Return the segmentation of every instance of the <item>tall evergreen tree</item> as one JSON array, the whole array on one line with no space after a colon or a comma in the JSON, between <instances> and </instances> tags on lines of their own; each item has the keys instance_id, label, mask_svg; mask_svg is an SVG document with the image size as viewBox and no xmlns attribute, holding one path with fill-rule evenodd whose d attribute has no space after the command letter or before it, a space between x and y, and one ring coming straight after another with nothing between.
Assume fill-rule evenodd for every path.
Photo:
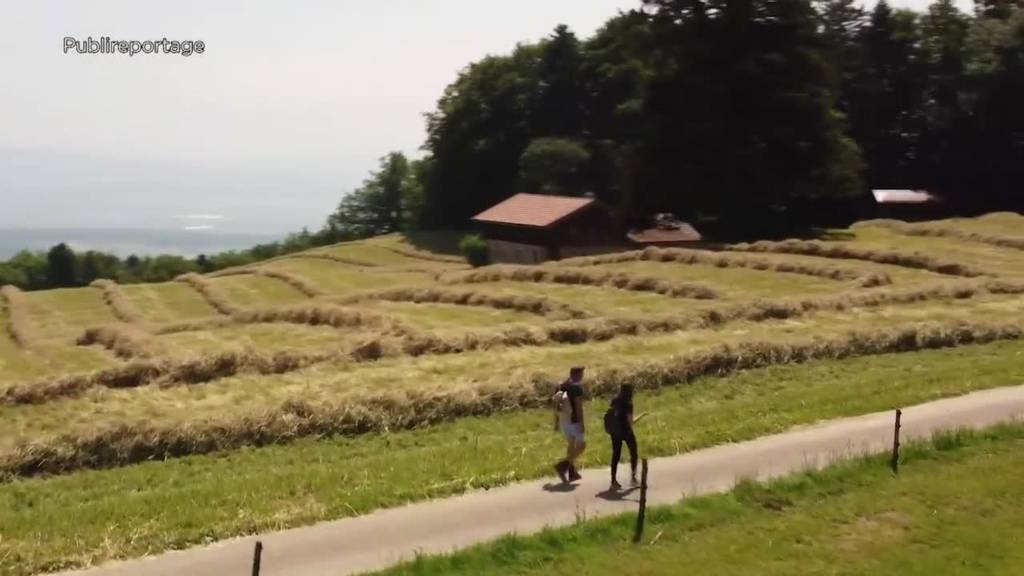
<instances>
[{"instance_id":1,"label":"tall evergreen tree","mask_svg":"<svg viewBox=\"0 0 1024 576\"><path fill-rule=\"evenodd\" d=\"M540 45L540 59L538 64L535 99L529 120L532 135L540 137L575 137L581 135L586 127L585 95L581 69L583 61L580 42L565 24L556 27L553 35L545 42Z\"/></svg>"},{"instance_id":2,"label":"tall evergreen tree","mask_svg":"<svg viewBox=\"0 0 1024 576\"><path fill-rule=\"evenodd\" d=\"M794 198L845 196L859 193L859 161L856 146L842 135L842 119L835 111L830 72L825 63L823 42L817 31L817 18L808 2L801 0L718 0L706 2L691 0L660 0L651 3L656 7L657 32L671 52L672 61L652 84L648 106L655 128L647 143L655 166L650 187L659 192L645 199L648 210L667 209L685 213L695 209L730 215L735 220L754 213L763 218L763 207L784 205Z\"/></svg>"},{"instance_id":3,"label":"tall evergreen tree","mask_svg":"<svg viewBox=\"0 0 1024 576\"><path fill-rule=\"evenodd\" d=\"M864 29L861 37L863 64L848 93L850 132L861 148L869 170L869 182L874 187L918 187L920 183L920 140L925 129L923 109L925 81L924 67L919 49L919 33L915 15L905 11L894 12L885 0L880 0L872 12L869 24Z\"/></svg>"},{"instance_id":4,"label":"tall evergreen tree","mask_svg":"<svg viewBox=\"0 0 1024 576\"><path fill-rule=\"evenodd\" d=\"M52 247L47 254L47 281L50 287L71 287L76 285L75 256L74 252L66 243L61 243Z\"/></svg>"}]
</instances>

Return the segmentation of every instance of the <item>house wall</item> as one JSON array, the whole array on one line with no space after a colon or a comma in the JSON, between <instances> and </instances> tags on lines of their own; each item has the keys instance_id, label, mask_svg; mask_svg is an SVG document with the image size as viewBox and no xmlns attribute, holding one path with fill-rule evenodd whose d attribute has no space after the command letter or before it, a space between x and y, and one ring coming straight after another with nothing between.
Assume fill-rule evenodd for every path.
<instances>
[{"instance_id":1,"label":"house wall","mask_svg":"<svg viewBox=\"0 0 1024 576\"><path fill-rule=\"evenodd\" d=\"M535 264L545 261L549 259L549 252L547 247L524 243L493 239L487 239L491 258L494 263Z\"/></svg>"}]
</instances>

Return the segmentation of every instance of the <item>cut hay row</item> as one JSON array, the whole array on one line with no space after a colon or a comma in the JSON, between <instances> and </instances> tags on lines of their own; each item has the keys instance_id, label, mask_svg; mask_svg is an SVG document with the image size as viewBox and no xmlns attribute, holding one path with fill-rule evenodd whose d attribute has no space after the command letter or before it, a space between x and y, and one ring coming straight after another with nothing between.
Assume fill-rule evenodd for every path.
<instances>
[{"instance_id":1,"label":"cut hay row","mask_svg":"<svg viewBox=\"0 0 1024 576\"><path fill-rule=\"evenodd\" d=\"M111 351L117 356L124 359L145 358L153 357L166 352L153 335L136 325L124 323L118 323L98 327L88 328L77 340L77 344L82 346L99 345Z\"/></svg>"},{"instance_id":2,"label":"cut hay row","mask_svg":"<svg viewBox=\"0 0 1024 576\"><path fill-rule=\"evenodd\" d=\"M377 244L375 243L371 245L380 247L399 255L409 258L443 263L458 264L466 264L466 260L460 257L443 255L428 252L420 250L400 247L384 244Z\"/></svg>"},{"instance_id":3,"label":"cut hay row","mask_svg":"<svg viewBox=\"0 0 1024 576\"><path fill-rule=\"evenodd\" d=\"M259 268L253 271L253 273L262 276L279 280L288 284L309 298L314 298L325 294L320 288L308 280L292 273L278 270Z\"/></svg>"},{"instance_id":4,"label":"cut hay row","mask_svg":"<svg viewBox=\"0 0 1024 576\"><path fill-rule=\"evenodd\" d=\"M1024 237L1014 237L995 235L976 232L972 232L946 227L922 224L911 224L897 220L873 220L860 223L854 225L855 228L859 226L884 228L907 236L950 238L964 241L987 244L999 247L1011 248L1024 251Z\"/></svg>"},{"instance_id":5,"label":"cut hay row","mask_svg":"<svg viewBox=\"0 0 1024 576\"><path fill-rule=\"evenodd\" d=\"M371 328L387 333L403 334L413 330L397 319L389 315L346 307L326 302L296 305L279 308L246 310L237 312L231 315L232 320L239 324L270 323L285 323L315 326L328 326L336 328Z\"/></svg>"},{"instance_id":6,"label":"cut hay row","mask_svg":"<svg viewBox=\"0 0 1024 576\"><path fill-rule=\"evenodd\" d=\"M175 281L181 282L187 284L197 291L212 307L220 313L226 315L231 315L243 310L221 293L207 277L194 273L186 273L175 278ZM245 274L250 272L237 271L233 271L232 274Z\"/></svg>"},{"instance_id":7,"label":"cut hay row","mask_svg":"<svg viewBox=\"0 0 1024 576\"><path fill-rule=\"evenodd\" d=\"M183 360L165 359L133 364L87 374L74 375L12 387L0 398L2 404L40 403L66 396L74 396L94 387L123 388L139 387L158 382L166 386L205 383L243 371L261 373L280 373L299 369L316 363L347 357L360 361L372 361L383 357L403 354L403 338L415 339L422 338L416 331L388 315L351 309L331 304L323 303L315 305L302 305L276 309L239 311L226 318L197 321L194 325L208 324L207 328L244 324L269 323L284 323L341 328L364 328L372 330L363 341L353 346L332 351L307 353L295 351L267 356L248 352L227 352ZM157 358L163 350L152 334L130 325L118 324L87 329L78 339L78 345L103 345L120 357L131 359ZM167 327L156 328L155 334L168 334ZM281 363L279 358L289 358L290 362Z\"/></svg>"},{"instance_id":8,"label":"cut hay row","mask_svg":"<svg viewBox=\"0 0 1024 576\"><path fill-rule=\"evenodd\" d=\"M200 421L166 427L138 424L94 431L83 435L66 435L20 446L0 456L0 476L14 477L64 473L78 469L114 467L134 463L230 450L244 447L287 443L303 437L324 437L411 428L464 418L544 406L563 374L537 373L519 379L478 385L470 390L454 388L443 392L410 390L392 392L337 404L310 403L298 398L284 402L273 409L214 422ZM809 339L799 343L755 342L711 349L628 366L595 374L589 387L595 396L609 395L624 383L644 390L689 383L701 377L722 376L742 370L778 365L960 346L1021 338L1021 328L1013 324L955 324L919 324L891 329L852 333L828 339Z\"/></svg>"},{"instance_id":9,"label":"cut hay row","mask_svg":"<svg viewBox=\"0 0 1024 576\"><path fill-rule=\"evenodd\" d=\"M468 331L457 335L407 334L402 343L402 354L413 356L432 354L451 354L504 347L541 346L556 344L578 344L608 340L618 337L720 327L728 323L738 321L760 322L772 320L793 319L820 312L840 312L862 308L874 308L938 300L968 299L990 294L1003 295L1024 295L1024 284L995 281L984 282L967 281L936 283L918 288L847 292L825 297L794 299L765 300L734 304L684 314L638 318L599 318L547 323L541 326L512 325L495 331Z\"/></svg>"},{"instance_id":10,"label":"cut hay row","mask_svg":"<svg viewBox=\"0 0 1024 576\"><path fill-rule=\"evenodd\" d=\"M208 330L243 324L278 323L332 326L338 328L369 327L399 332L409 329L397 319L385 314L354 309L326 301L318 301L317 303L301 304L277 308L239 310L227 316L164 324L153 328L153 334L164 335L186 332Z\"/></svg>"},{"instance_id":11,"label":"cut hay row","mask_svg":"<svg viewBox=\"0 0 1024 576\"><path fill-rule=\"evenodd\" d=\"M966 264L942 260L927 255L861 248L847 244L829 244L819 241L808 241L791 239L778 242L774 241L762 241L732 245L726 248L734 251L791 254L839 259L852 259L929 271L945 275L972 277L987 275L987 273Z\"/></svg>"},{"instance_id":12,"label":"cut hay row","mask_svg":"<svg viewBox=\"0 0 1024 576\"><path fill-rule=\"evenodd\" d=\"M421 303L433 303L487 307L504 310L512 310L545 316L555 319L567 318L578 319L590 316L588 312L547 297L509 294L490 294L482 291L464 290L436 287L429 288L401 288L365 293L354 296L338 298L339 303L352 304L367 301L380 300L394 302Z\"/></svg>"},{"instance_id":13,"label":"cut hay row","mask_svg":"<svg viewBox=\"0 0 1024 576\"><path fill-rule=\"evenodd\" d=\"M825 265L815 265L772 260L758 256L677 248L664 248L651 247L644 249L596 256L573 258L550 264L556 266L591 266L614 263L638 261L669 262L693 265L706 265L721 268L747 268L755 270L797 274L843 281L856 281L860 287L873 287L892 284L891 280L887 274Z\"/></svg>"},{"instance_id":14,"label":"cut hay row","mask_svg":"<svg viewBox=\"0 0 1024 576\"><path fill-rule=\"evenodd\" d=\"M373 262L350 258L333 254L320 252L303 252L289 255L281 258L282 260L287 258L316 259L325 260L348 265L362 267L379 267L380 264ZM269 261L262 263L268 263Z\"/></svg>"},{"instance_id":15,"label":"cut hay row","mask_svg":"<svg viewBox=\"0 0 1024 576\"><path fill-rule=\"evenodd\" d=\"M631 291L650 292L672 297L703 299L714 299L720 297L715 290L703 284L673 281L658 278L599 270L555 267L535 267L504 265L497 265L453 274L442 277L442 282L448 284L464 284L506 281L547 283L611 287Z\"/></svg>"},{"instance_id":16,"label":"cut hay row","mask_svg":"<svg viewBox=\"0 0 1024 576\"><path fill-rule=\"evenodd\" d=\"M208 279L220 278L243 275L254 275L255 265L246 265L244 266L229 268L214 272L201 275ZM261 262L266 264L267 261Z\"/></svg>"},{"instance_id":17,"label":"cut hay row","mask_svg":"<svg viewBox=\"0 0 1024 576\"><path fill-rule=\"evenodd\" d=\"M854 291L830 297L749 302L680 315L638 318L598 318L553 322L538 326L511 325L498 330L472 331L441 336L416 330L389 316L323 304L241 312L219 321L230 323L288 323L331 326L339 328L354 327L372 328L374 333L353 350L339 350L332 354L316 353L317 360L295 365L297 369L314 363L348 357L361 361L370 361L385 357L457 354L466 352L514 347L543 346L606 341L618 337L720 327L734 321L757 322L792 319L819 312L839 312L859 308L872 308L942 299L965 299L990 294L1024 294L1024 284L995 281L983 282L972 281L960 283L948 282L919 288L865 292ZM78 394L92 387L131 387L148 385L158 378L166 386L208 382L224 376L222 371L209 371L205 379L177 380L171 363L163 363L158 371L147 367L130 385L121 368L89 375L74 376L56 381L43 381L11 389L0 401L8 404L44 402L61 396ZM71 379L77 384L68 385L63 381Z\"/></svg>"},{"instance_id":18,"label":"cut hay row","mask_svg":"<svg viewBox=\"0 0 1024 576\"><path fill-rule=\"evenodd\" d=\"M67 376L53 380L10 387L0 398L0 403L11 405L24 404L40 404L55 399L80 395L90 389L102 387L116 389L135 388L152 384L164 386L199 384L245 372L260 374L282 374L341 356L337 351L312 352L289 350L265 355L252 351L229 351L181 360L173 360L164 358L147 360L141 359L113 368L88 374ZM356 359L370 359L378 350L376 341L368 347L362 343L344 352Z\"/></svg>"},{"instance_id":19,"label":"cut hay row","mask_svg":"<svg viewBox=\"0 0 1024 576\"><path fill-rule=\"evenodd\" d=\"M144 320L142 316L138 311L124 295L117 283L108 279L95 279L89 286L99 289L103 295L103 299L117 319L126 323L140 323Z\"/></svg>"},{"instance_id":20,"label":"cut hay row","mask_svg":"<svg viewBox=\"0 0 1024 576\"><path fill-rule=\"evenodd\" d=\"M29 348L36 337L33 325L28 313L28 305L23 292L14 285L5 285L0 288L0 298L5 299L7 310L7 324L5 328L15 343L22 348Z\"/></svg>"}]
</instances>

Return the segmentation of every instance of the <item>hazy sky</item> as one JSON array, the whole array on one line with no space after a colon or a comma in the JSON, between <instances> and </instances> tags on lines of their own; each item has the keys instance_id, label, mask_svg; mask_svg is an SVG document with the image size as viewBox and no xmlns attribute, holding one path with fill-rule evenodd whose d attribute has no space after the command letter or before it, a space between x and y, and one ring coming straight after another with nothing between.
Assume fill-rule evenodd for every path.
<instances>
[{"instance_id":1,"label":"hazy sky","mask_svg":"<svg viewBox=\"0 0 1024 576\"><path fill-rule=\"evenodd\" d=\"M49 227L211 228L275 233L320 225L342 194L357 186L383 153L398 149L415 155L424 138L423 117L461 68L486 54L507 52L519 41L537 40L563 22L585 37L616 12L639 6L639 0L466 0L180 1L170 2L47 0L5 1L0 27L0 228ZM206 47L202 55L63 54L64 37L109 37L115 40L202 40ZM924 5L919 1L894 5Z\"/></svg>"}]
</instances>

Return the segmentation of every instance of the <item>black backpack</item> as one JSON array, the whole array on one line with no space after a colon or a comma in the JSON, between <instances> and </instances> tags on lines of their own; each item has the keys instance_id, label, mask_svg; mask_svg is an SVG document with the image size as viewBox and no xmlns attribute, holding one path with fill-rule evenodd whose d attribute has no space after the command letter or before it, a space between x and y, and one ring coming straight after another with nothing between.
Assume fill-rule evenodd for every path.
<instances>
[{"instance_id":1,"label":"black backpack","mask_svg":"<svg viewBox=\"0 0 1024 576\"><path fill-rule=\"evenodd\" d=\"M615 436L621 433L621 420L617 406L617 403L613 401L605 413L603 418L605 431L610 435Z\"/></svg>"}]
</instances>

